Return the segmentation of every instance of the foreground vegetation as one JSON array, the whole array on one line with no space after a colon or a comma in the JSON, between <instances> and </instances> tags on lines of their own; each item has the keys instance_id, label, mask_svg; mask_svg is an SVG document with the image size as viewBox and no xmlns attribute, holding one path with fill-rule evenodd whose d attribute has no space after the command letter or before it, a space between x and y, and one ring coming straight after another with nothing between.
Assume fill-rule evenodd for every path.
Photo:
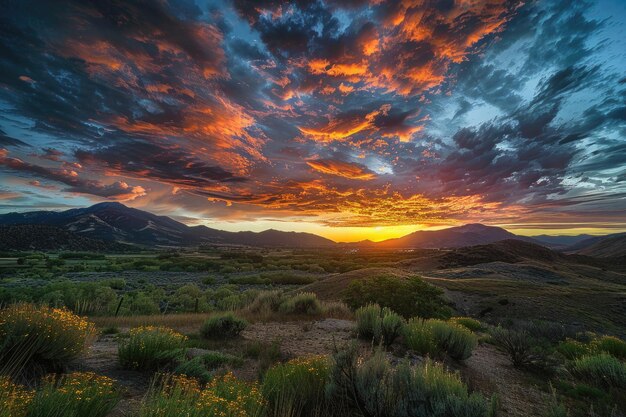
<instances>
[{"instance_id":1,"label":"foreground vegetation","mask_svg":"<svg viewBox=\"0 0 626 417\"><path fill-rule=\"evenodd\" d=\"M475 383L466 371L473 358L498 349L521 379L515 383L532 385L545 394L545 417L622 416L626 409L626 343L621 338L558 323L522 319L486 320L481 317L460 317L443 291L417 276L374 275L363 280L351 280L333 301L321 298L306 285L317 282L326 275L372 266L383 266L409 258L411 254L395 253L383 257L340 254L322 257L307 252L257 251L227 252L209 249L205 253L191 255L178 253L107 255L83 253L54 254L22 254L0 268L6 272L0 275L0 417L108 417L123 399L125 382L89 372L75 372L76 366L99 334L116 345L116 368L152 380L145 398L137 400L131 417L208 416L258 417L357 416L367 417L496 416L507 396ZM335 346L332 353L296 356L281 349L280 341L250 341L250 333L258 323L298 323L306 333L314 321L328 318L353 320L352 346Z\"/></svg>"}]
</instances>

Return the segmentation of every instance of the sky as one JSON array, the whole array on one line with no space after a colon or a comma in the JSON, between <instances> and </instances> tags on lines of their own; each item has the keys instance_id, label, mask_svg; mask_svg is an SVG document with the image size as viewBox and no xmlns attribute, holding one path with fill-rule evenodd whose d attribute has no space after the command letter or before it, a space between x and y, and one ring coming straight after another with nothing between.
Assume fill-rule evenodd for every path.
<instances>
[{"instance_id":1,"label":"sky","mask_svg":"<svg viewBox=\"0 0 626 417\"><path fill-rule=\"evenodd\" d=\"M527 235L626 232L626 3L621 0L327 0L323 1L233 0L60 0L56 1L0 0L3 12L0 17L0 212L68 209L110 200L171 217L191 225L201 224L225 230L263 230L268 228L313 232L338 241L380 240L416 231L480 222Z\"/></svg>"}]
</instances>

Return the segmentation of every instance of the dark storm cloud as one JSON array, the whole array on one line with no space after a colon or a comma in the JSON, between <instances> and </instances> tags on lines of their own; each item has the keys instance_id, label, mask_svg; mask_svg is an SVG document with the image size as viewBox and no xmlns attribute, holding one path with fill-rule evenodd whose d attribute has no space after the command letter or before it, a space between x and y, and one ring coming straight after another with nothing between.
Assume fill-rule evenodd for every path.
<instances>
[{"instance_id":1,"label":"dark storm cloud","mask_svg":"<svg viewBox=\"0 0 626 417\"><path fill-rule=\"evenodd\" d=\"M211 166L203 162L195 156L175 147L168 148L138 141L131 141L89 151L83 150L76 151L75 155L80 164L97 164L114 173L136 175L162 181L179 186L196 187L202 188L215 182L244 182L245 178L236 176L229 172L217 166Z\"/></svg>"},{"instance_id":2,"label":"dark storm cloud","mask_svg":"<svg viewBox=\"0 0 626 417\"><path fill-rule=\"evenodd\" d=\"M0 165L10 170L27 176L33 178L40 178L64 184L68 186L64 191L72 193L77 193L88 194L108 198L122 200L130 200L145 194L145 190L140 186L131 186L122 181L117 181L110 184L105 184L97 180L88 179L82 178L78 172L63 168L51 168L26 162L17 158L9 157L6 151L0 150Z\"/></svg>"}]
</instances>

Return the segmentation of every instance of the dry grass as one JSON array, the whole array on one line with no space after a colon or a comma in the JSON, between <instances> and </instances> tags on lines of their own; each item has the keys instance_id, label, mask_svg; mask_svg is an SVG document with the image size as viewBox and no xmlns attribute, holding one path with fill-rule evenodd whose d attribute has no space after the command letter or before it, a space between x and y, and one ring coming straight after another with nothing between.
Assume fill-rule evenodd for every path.
<instances>
[{"instance_id":1,"label":"dry grass","mask_svg":"<svg viewBox=\"0 0 626 417\"><path fill-rule=\"evenodd\" d=\"M126 316L114 317L104 317L98 316L89 318L98 328L115 327L121 329L125 329L143 326L153 326L166 327L178 330L190 330L195 331L213 314L209 313L183 313L179 314Z\"/></svg>"},{"instance_id":2,"label":"dry grass","mask_svg":"<svg viewBox=\"0 0 626 417\"><path fill-rule=\"evenodd\" d=\"M90 317L90 320L95 323L97 327L101 329L109 327L114 327L123 330L141 326L155 326L171 328L185 333L196 332L206 320L212 316L221 312L214 312L212 313L190 313L129 316L112 317L100 316ZM353 319L353 313L345 304L337 302L322 302L322 310L319 314L313 315L296 315L270 311L264 312L251 312L245 309L233 312L238 316L243 318L252 323L263 322L279 322L320 320L326 318L345 319L349 320Z\"/></svg>"}]
</instances>

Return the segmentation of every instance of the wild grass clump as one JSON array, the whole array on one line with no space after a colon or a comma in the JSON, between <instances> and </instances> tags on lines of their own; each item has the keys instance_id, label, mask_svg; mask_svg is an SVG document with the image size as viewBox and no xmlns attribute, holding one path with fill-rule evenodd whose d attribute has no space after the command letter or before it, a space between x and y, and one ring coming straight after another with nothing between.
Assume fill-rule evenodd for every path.
<instances>
[{"instance_id":1,"label":"wild grass clump","mask_svg":"<svg viewBox=\"0 0 626 417\"><path fill-rule=\"evenodd\" d=\"M596 386L607 387L626 388L626 365L618 359L606 353L594 355L589 355L578 358L573 361L570 366L570 371L575 378L582 380Z\"/></svg>"},{"instance_id":2,"label":"wild grass clump","mask_svg":"<svg viewBox=\"0 0 626 417\"><path fill-rule=\"evenodd\" d=\"M467 317L451 317L449 321L463 326L472 331L475 332L483 331L485 328L482 323L478 320L473 318Z\"/></svg>"},{"instance_id":3,"label":"wild grass clump","mask_svg":"<svg viewBox=\"0 0 626 417\"><path fill-rule=\"evenodd\" d=\"M494 328L490 331L491 340L495 345L506 353L507 353L512 364L516 367L520 367L528 364L532 358L532 350L534 345L534 341L530 334L524 330L519 330L504 328L499 326Z\"/></svg>"},{"instance_id":4,"label":"wild grass clump","mask_svg":"<svg viewBox=\"0 0 626 417\"><path fill-rule=\"evenodd\" d=\"M492 411L489 401L478 394L470 393L458 374L450 373L440 364L428 360L420 365L412 365L406 360L396 366L392 365L382 351L378 350L368 358L359 357L354 349L335 354L335 365L332 371L329 392L335 398L347 398L349 408L360 410L362 415L377 416L447 416L488 417Z\"/></svg>"},{"instance_id":5,"label":"wild grass clump","mask_svg":"<svg viewBox=\"0 0 626 417\"><path fill-rule=\"evenodd\" d=\"M186 344L187 337L169 328L148 326L135 328L130 330L128 339L121 341L118 350L118 355L120 363L124 368L129 369L154 370L168 364L174 359L183 355Z\"/></svg>"},{"instance_id":6,"label":"wild grass clump","mask_svg":"<svg viewBox=\"0 0 626 417\"><path fill-rule=\"evenodd\" d=\"M205 321L200 330L201 335L205 338L210 339L219 339L232 338L238 336L248 325L247 321L234 315L233 313L223 313L211 317Z\"/></svg>"},{"instance_id":7,"label":"wild grass clump","mask_svg":"<svg viewBox=\"0 0 626 417\"><path fill-rule=\"evenodd\" d=\"M24 367L35 366L42 367L46 370L59 370L69 362L75 359L85 351L87 345L92 341L96 334L95 326L86 319L78 316L65 309L59 309L27 304L16 304L2 310L0 317L0 367L11 366L16 370Z\"/></svg>"},{"instance_id":8,"label":"wild grass clump","mask_svg":"<svg viewBox=\"0 0 626 417\"><path fill-rule=\"evenodd\" d=\"M78 372L66 375L59 378L49 377L36 393L28 407L27 417L105 417L114 409L121 397L120 392L111 378L90 373L82 373Z\"/></svg>"},{"instance_id":9,"label":"wild grass clump","mask_svg":"<svg viewBox=\"0 0 626 417\"><path fill-rule=\"evenodd\" d=\"M325 395L325 389L330 373L330 362L327 356L312 356L294 359L286 363L277 365L267 370L263 379L262 390L265 397L268 401L268 415L273 417L292 416L319 416L324 409Z\"/></svg>"},{"instance_id":10,"label":"wild grass clump","mask_svg":"<svg viewBox=\"0 0 626 417\"><path fill-rule=\"evenodd\" d=\"M342 319L350 319L354 316L350 309L345 303L336 301L324 301L320 304L322 305L323 314L327 317Z\"/></svg>"},{"instance_id":11,"label":"wild grass clump","mask_svg":"<svg viewBox=\"0 0 626 417\"><path fill-rule=\"evenodd\" d=\"M400 335L405 324L404 318L387 308L382 308L376 304L370 304L360 308L355 313L357 324L357 333L360 338L372 340L376 343L382 342L386 346L390 346Z\"/></svg>"},{"instance_id":12,"label":"wild grass clump","mask_svg":"<svg viewBox=\"0 0 626 417\"><path fill-rule=\"evenodd\" d=\"M139 412L139 417L259 417L263 415L266 403L257 384L244 382L235 378L231 373L216 378L203 388L196 380L181 376L166 376L161 383L154 387L147 399L142 405Z\"/></svg>"},{"instance_id":13,"label":"wild grass clump","mask_svg":"<svg viewBox=\"0 0 626 417\"><path fill-rule=\"evenodd\" d=\"M279 311L285 314L310 315L316 315L322 313L322 307L315 293L304 292L288 298L280 304Z\"/></svg>"},{"instance_id":14,"label":"wild grass clump","mask_svg":"<svg viewBox=\"0 0 626 417\"><path fill-rule=\"evenodd\" d=\"M432 356L439 356L444 353L457 360L464 360L470 357L478 343L478 339L472 331L461 325L436 319L425 320L418 318L412 318L406 325L403 332L404 343L410 349L422 354L428 354Z\"/></svg>"}]
</instances>

